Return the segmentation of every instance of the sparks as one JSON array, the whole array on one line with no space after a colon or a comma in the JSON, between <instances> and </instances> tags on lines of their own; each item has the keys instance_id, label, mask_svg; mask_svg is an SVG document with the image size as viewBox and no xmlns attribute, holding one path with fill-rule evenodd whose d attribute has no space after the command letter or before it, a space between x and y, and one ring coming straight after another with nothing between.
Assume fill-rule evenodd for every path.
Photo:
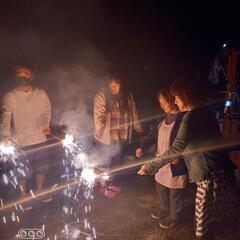
<instances>
[{"instance_id":1,"label":"sparks","mask_svg":"<svg viewBox=\"0 0 240 240\"><path fill-rule=\"evenodd\" d=\"M101 177L101 180L106 181L107 181L111 178L110 177L107 173L103 173Z\"/></svg>"},{"instance_id":2,"label":"sparks","mask_svg":"<svg viewBox=\"0 0 240 240\"><path fill-rule=\"evenodd\" d=\"M80 169L85 164L88 159L87 155L84 153L79 153L75 159L74 158L73 164L76 169Z\"/></svg>"},{"instance_id":3,"label":"sparks","mask_svg":"<svg viewBox=\"0 0 240 240\"><path fill-rule=\"evenodd\" d=\"M6 185L8 184L8 178L4 173L3 175L3 180Z\"/></svg>"},{"instance_id":4,"label":"sparks","mask_svg":"<svg viewBox=\"0 0 240 240\"><path fill-rule=\"evenodd\" d=\"M0 152L5 155L14 155L15 151L15 148L11 145L1 144L0 147Z\"/></svg>"},{"instance_id":5,"label":"sparks","mask_svg":"<svg viewBox=\"0 0 240 240\"><path fill-rule=\"evenodd\" d=\"M80 235L81 232L77 229L75 229L72 234L72 238L74 239L78 239Z\"/></svg>"},{"instance_id":6,"label":"sparks","mask_svg":"<svg viewBox=\"0 0 240 240\"><path fill-rule=\"evenodd\" d=\"M93 169L89 168L84 168L81 173L81 178L86 182L88 186L92 186L94 184L95 180L97 177L97 175L95 174Z\"/></svg>"},{"instance_id":7,"label":"sparks","mask_svg":"<svg viewBox=\"0 0 240 240\"><path fill-rule=\"evenodd\" d=\"M67 134L66 133L64 140L62 142L65 147L71 146L73 143L73 139L74 141L73 135Z\"/></svg>"}]
</instances>

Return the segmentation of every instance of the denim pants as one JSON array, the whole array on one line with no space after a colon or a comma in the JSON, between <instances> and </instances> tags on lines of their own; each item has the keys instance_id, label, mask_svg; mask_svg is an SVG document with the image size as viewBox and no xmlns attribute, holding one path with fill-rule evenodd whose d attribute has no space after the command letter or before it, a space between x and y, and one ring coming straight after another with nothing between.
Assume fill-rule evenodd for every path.
<instances>
[{"instance_id":1,"label":"denim pants","mask_svg":"<svg viewBox=\"0 0 240 240\"><path fill-rule=\"evenodd\" d=\"M157 182L156 183L156 189L159 199L160 199L159 210L160 223L161 223L165 225L169 225L174 222L175 223L179 221L183 207L183 200L184 188L177 188L179 189L169 188L164 186Z\"/></svg>"}]
</instances>

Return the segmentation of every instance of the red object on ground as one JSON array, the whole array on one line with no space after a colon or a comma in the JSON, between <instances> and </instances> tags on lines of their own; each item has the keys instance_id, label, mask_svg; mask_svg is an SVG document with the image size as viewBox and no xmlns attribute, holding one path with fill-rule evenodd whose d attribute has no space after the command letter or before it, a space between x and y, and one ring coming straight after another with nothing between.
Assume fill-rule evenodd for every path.
<instances>
[{"instance_id":1,"label":"red object on ground","mask_svg":"<svg viewBox=\"0 0 240 240\"><path fill-rule=\"evenodd\" d=\"M110 185L106 186L108 187L102 187L100 188L100 192L107 197L112 199L114 198L121 192L122 188L118 186L112 184Z\"/></svg>"}]
</instances>

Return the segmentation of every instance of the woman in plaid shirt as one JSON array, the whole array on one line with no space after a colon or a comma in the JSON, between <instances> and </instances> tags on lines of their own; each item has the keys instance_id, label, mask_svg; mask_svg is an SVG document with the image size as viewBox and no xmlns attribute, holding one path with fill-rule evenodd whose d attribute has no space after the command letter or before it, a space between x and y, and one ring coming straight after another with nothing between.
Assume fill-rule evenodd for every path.
<instances>
[{"instance_id":1,"label":"woman in plaid shirt","mask_svg":"<svg viewBox=\"0 0 240 240\"><path fill-rule=\"evenodd\" d=\"M132 94L128 92L124 91L122 84L118 76L113 75L109 77L107 89L101 89L97 94L94 99L94 114L95 134L95 138L104 150L104 154L109 155L107 158L108 159L107 164L104 163L104 165L109 165L117 163L121 160L123 154L123 150L132 143L133 130L140 134L143 130L139 121L138 114L135 102Z\"/></svg>"}]
</instances>

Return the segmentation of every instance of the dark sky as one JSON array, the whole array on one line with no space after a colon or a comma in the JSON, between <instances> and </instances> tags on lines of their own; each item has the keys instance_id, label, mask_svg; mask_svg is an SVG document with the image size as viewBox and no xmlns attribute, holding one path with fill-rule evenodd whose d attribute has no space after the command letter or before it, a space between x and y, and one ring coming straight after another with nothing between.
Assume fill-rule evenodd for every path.
<instances>
[{"instance_id":1,"label":"dark sky","mask_svg":"<svg viewBox=\"0 0 240 240\"><path fill-rule=\"evenodd\" d=\"M231 1L197 1L127 0L90 0L86 1L76 0L23 0L19 1L13 0L2 0L0 10L0 27L1 31L0 38L0 63L1 79L3 83L12 65L18 64L26 64L31 66L39 72L47 71L57 64L73 64L84 61L91 65L101 65L98 60L94 61L94 56L83 50L92 47L106 60L111 68L118 69L129 86L138 96L151 93L164 84L173 80L177 72L186 66L195 66L208 70L215 55L225 41L237 40L239 36L238 9Z\"/></svg>"}]
</instances>

